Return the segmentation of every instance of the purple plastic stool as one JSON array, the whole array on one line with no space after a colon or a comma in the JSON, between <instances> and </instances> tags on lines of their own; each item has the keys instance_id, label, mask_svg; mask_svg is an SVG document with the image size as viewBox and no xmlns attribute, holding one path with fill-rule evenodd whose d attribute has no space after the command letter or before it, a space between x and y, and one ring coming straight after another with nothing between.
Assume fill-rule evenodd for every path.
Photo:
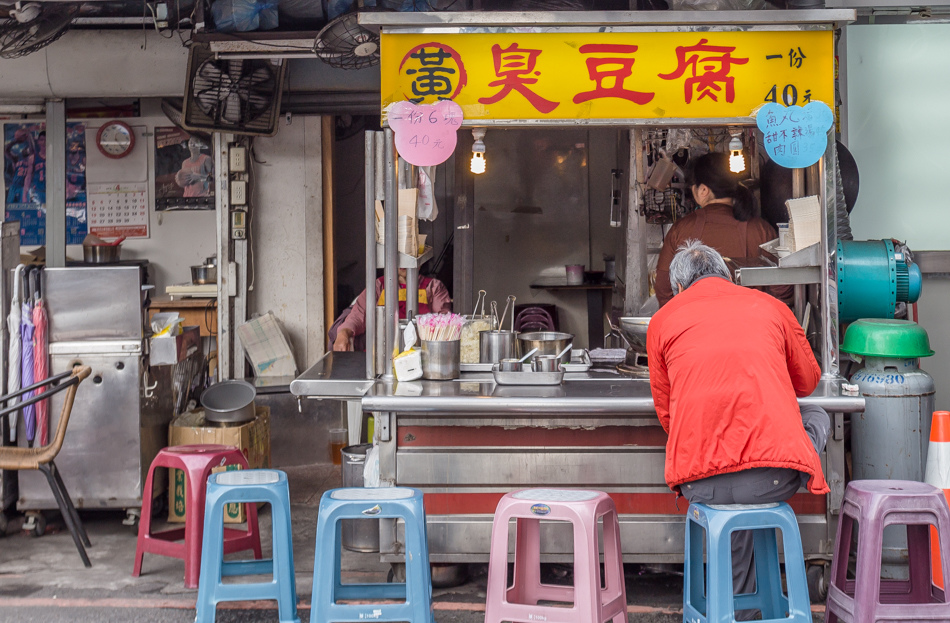
<instances>
[{"instance_id":1,"label":"purple plastic stool","mask_svg":"<svg viewBox=\"0 0 950 623\"><path fill-rule=\"evenodd\" d=\"M918 482L890 480L864 480L850 482L845 494L839 522L827 603L826 622L873 623L880 621L950 621L950 605L944 592L932 584L931 573L930 526L934 526L939 534L941 550L946 552L950 541L950 511L942 491L930 485ZM882 533L887 525L907 525L909 580L881 580ZM847 578L854 521L859 521L855 580ZM950 556L942 556L943 577L950 577Z\"/></svg>"}]
</instances>

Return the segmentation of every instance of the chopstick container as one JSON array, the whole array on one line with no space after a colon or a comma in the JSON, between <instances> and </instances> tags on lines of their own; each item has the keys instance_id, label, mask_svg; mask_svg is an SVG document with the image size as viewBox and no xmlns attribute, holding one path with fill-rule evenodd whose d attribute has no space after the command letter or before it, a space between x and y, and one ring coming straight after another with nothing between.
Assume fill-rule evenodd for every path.
<instances>
[{"instance_id":1,"label":"chopstick container","mask_svg":"<svg viewBox=\"0 0 950 623\"><path fill-rule=\"evenodd\" d=\"M422 359L422 378L430 380L449 380L459 378L460 374L460 340L433 341L422 341L421 355Z\"/></svg>"}]
</instances>

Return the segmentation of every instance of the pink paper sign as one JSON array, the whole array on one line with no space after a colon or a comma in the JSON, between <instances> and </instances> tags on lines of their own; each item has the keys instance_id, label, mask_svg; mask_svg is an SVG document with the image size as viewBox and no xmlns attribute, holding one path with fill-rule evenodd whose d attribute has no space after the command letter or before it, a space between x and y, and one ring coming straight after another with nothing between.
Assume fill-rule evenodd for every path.
<instances>
[{"instance_id":1,"label":"pink paper sign","mask_svg":"<svg viewBox=\"0 0 950 623\"><path fill-rule=\"evenodd\" d=\"M398 153L406 161L417 166L431 166L443 163L452 155L457 143L457 131L461 126L463 115L461 107L453 101L444 100L432 105L418 105L405 101L396 102L389 108L388 121L395 134L395 142Z\"/></svg>"}]
</instances>

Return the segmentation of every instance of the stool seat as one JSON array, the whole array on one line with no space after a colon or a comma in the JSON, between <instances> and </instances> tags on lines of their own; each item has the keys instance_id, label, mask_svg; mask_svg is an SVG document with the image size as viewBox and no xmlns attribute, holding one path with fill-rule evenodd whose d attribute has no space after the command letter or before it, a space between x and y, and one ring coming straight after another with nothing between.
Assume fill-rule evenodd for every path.
<instances>
[{"instance_id":1,"label":"stool seat","mask_svg":"<svg viewBox=\"0 0 950 623\"><path fill-rule=\"evenodd\" d=\"M150 466L143 491L143 500L132 577L140 576L145 552L182 559L185 564L184 587L197 588L199 579L205 506L205 483L214 468L227 465L238 465L243 469L224 473L233 474L246 473L248 466L247 460L237 447L218 444L194 444L167 447L159 451ZM153 477L156 468L179 469L184 473L185 508L185 526L153 533L151 529ZM252 549L256 559L262 557L256 505L249 505L246 510L247 530L229 529L224 530L224 547L226 554Z\"/></svg>"},{"instance_id":2,"label":"stool seat","mask_svg":"<svg viewBox=\"0 0 950 623\"><path fill-rule=\"evenodd\" d=\"M627 621L625 590L617 511L612 500L605 492L588 490L538 488L509 493L502 497L497 506L492 527L486 603L485 623L499 623L503 621L545 621L549 623L573 623L587 621L623 623ZM540 575L541 541L541 521L570 522L573 533L574 587L541 584ZM515 519L514 584L508 586L509 522ZM603 529L605 585L601 588L598 522L602 517ZM543 601L562 602L558 606L538 605Z\"/></svg>"},{"instance_id":3,"label":"stool seat","mask_svg":"<svg viewBox=\"0 0 950 623\"><path fill-rule=\"evenodd\" d=\"M260 469L210 474L208 478L200 579L196 604L196 623L214 623L217 604L223 601L277 600L279 623L299 623L295 582L289 488L286 474L280 470ZM270 503L272 519L272 559L224 561L224 542L222 529L225 506L231 503L248 503L251 507L257 502ZM255 583L222 583L222 576L271 575L270 581Z\"/></svg>"},{"instance_id":4,"label":"stool seat","mask_svg":"<svg viewBox=\"0 0 950 623\"><path fill-rule=\"evenodd\" d=\"M735 621L736 610L760 610L763 620L811 623L812 619L800 533L794 513L787 503L782 502L756 505L719 505L691 504L687 512L684 575L684 620L693 623L721 623ZM753 531L754 561L756 588L755 593L734 595L732 568L732 533L745 530ZM776 531L781 530L783 539L787 593L783 592ZM703 557L704 543L706 554L705 566Z\"/></svg>"},{"instance_id":5,"label":"stool seat","mask_svg":"<svg viewBox=\"0 0 950 623\"><path fill-rule=\"evenodd\" d=\"M939 551L946 552L950 538L950 514L943 491L921 482L886 480L864 480L849 482L843 501L832 565L826 615L828 623L844 620L850 623L875 623L879 621L950 621L950 603L945 592L932 584L931 533L938 539ZM906 525L908 580L881 579L884 528L892 525ZM853 579L848 578L855 522L861 527L857 538L855 574ZM945 555L940 562L944 577L950 577L950 556Z\"/></svg>"},{"instance_id":6,"label":"stool seat","mask_svg":"<svg viewBox=\"0 0 950 623\"><path fill-rule=\"evenodd\" d=\"M319 506L315 551L313 587L311 603L311 623L335 623L339 621L354 621L435 623L432 606L431 570L429 564L426 523L422 492L413 488L391 487L387 488L348 488L331 490L324 493ZM344 519L400 519L404 521L406 583L341 583L342 530L339 522ZM394 599L403 603L385 603ZM359 603L338 603L342 600Z\"/></svg>"}]
</instances>

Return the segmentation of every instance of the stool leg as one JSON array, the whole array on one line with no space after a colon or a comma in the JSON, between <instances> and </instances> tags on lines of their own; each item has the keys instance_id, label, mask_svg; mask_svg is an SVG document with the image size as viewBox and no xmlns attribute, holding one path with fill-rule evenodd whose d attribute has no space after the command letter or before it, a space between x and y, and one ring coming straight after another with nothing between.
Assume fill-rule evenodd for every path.
<instances>
[{"instance_id":1,"label":"stool leg","mask_svg":"<svg viewBox=\"0 0 950 623\"><path fill-rule=\"evenodd\" d=\"M513 581L508 600L515 603L535 604L539 602L542 589L540 577L540 520L525 518L517 518ZM507 533L508 523L501 527ZM506 581L507 585L507 563L506 564ZM507 548L505 559L507 561Z\"/></svg>"},{"instance_id":2,"label":"stool leg","mask_svg":"<svg viewBox=\"0 0 950 623\"><path fill-rule=\"evenodd\" d=\"M781 579L775 530L769 528L753 530L754 550L754 562L756 586L755 596L763 619L772 619L785 618L784 597L782 593Z\"/></svg>"},{"instance_id":3,"label":"stool leg","mask_svg":"<svg viewBox=\"0 0 950 623\"><path fill-rule=\"evenodd\" d=\"M144 547L146 538L151 535L150 527L150 523L152 511L152 497L150 493L153 487L153 474L156 467L153 463L148 472L143 491L143 499L141 511L134 564L132 575L134 577L140 577L144 554Z\"/></svg>"},{"instance_id":4,"label":"stool leg","mask_svg":"<svg viewBox=\"0 0 950 623\"><path fill-rule=\"evenodd\" d=\"M245 509L247 520L247 528L248 532L252 537L252 549L254 558L258 560L262 559L262 550L257 509L257 504L252 502L245 505Z\"/></svg>"},{"instance_id":5,"label":"stool leg","mask_svg":"<svg viewBox=\"0 0 950 623\"><path fill-rule=\"evenodd\" d=\"M579 517L572 524L574 535L574 586L573 595L574 607L585 620L599 621L600 573L598 538L596 521L592 524Z\"/></svg>"},{"instance_id":6,"label":"stool leg","mask_svg":"<svg viewBox=\"0 0 950 623\"><path fill-rule=\"evenodd\" d=\"M920 524L918 525L907 525L908 560L910 592L910 599L915 603L925 603L930 601L932 592L930 541L930 524Z\"/></svg>"},{"instance_id":7,"label":"stool leg","mask_svg":"<svg viewBox=\"0 0 950 623\"><path fill-rule=\"evenodd\" d=\"M278 610L280 623L301 623L297 613L297 601L294 570L292 539L292 524L290 516L290 503L288 490L284 488L277 495L271 504L272 516L272 525L273 559L274 577L278 585ZM251 502L250 506L257 506Z\"/></svg>"},{"instance_id":8,"label":"stool leg","mask_svg":"<svg viewBox=\"0 0 950 623\"><path fill-rule=\"evenodd\" d=\"M707 579L703 556L703 545L706 537L704 527L688 518L686 524L686 555L684 573L684 612L687 607L691 607L704 616L707 614L707 604L705 587Z\"/></svg>"},{"instance_id":9,"label":"stool leg","mask_svg":"<svg viewBox=\"0 0 950 623\"><path fill-rule=\"evenodd\" d=\"M622 551L620 538L618 517L615 511L611 511L603 516L604 538L604 558L606 586L602 593L601 603L607 602L619 597L624 607L624 611L616 615L612 618L613 623L626 623L627 619L626 610L625 586L623 568Z\"/></svg>"},{"instance_id":10,"label":"stool leg","mask_svg":"<svg viewBox=\"0 0 950 623\"><path fill-rule=\"evenodd\" d=\"M184 561L185 565L184 584L185 588L193 588L197 586L199 581L204 529L205 497L208 476L212 472L209 464L197 479L195 473L189 470L184 470L185 476L185 492L187 513L185 522L184 547L185 552ZM220 539L223 540L223 531Z\"/></svg>"},{"instance_id":11,"label":"stool leg","mask_svg":"<svg viewBox=\"0 0 950 623\"><path fill-rule=\"evenodd\" d=\"M707 551L707 595L709 596L707 604L707 621L730 621L735 618L733 577L731 572L733 567L732 544L731 534L724 530L722 526L710 525L706 531Z\"/></svg>"},{"instance_id":12,"label":"stool leg","mask_svg":"<svg viewBox=\"0 0 950 623\"><path fill-rule=\"evenodd\" d=\"M220 495L214 494L208 501L208 507L205 511L202 535L208 542L202 543L198 592L196 602L196 616L195 623L215 623L216 607L215 590L221 582L223 557L223 527L224 503L220 502Z\"/></svg>"},{"instance_id":13,"label":"stool leg","mask_svg":"<svg viewBox=\"0 0 950 623\"><path fill-rule=\"evenodd\" d=\"M499 610L503 604L514 598L513 594L509 595L507 579L508 559L508 526L510 517L506 514L496 514L493 522L490 546L490 556L487 582L486 609L485 623L500 623L500 614ZM320 623L315 620L310 623Z\"/></svg>"}]
</instances>

